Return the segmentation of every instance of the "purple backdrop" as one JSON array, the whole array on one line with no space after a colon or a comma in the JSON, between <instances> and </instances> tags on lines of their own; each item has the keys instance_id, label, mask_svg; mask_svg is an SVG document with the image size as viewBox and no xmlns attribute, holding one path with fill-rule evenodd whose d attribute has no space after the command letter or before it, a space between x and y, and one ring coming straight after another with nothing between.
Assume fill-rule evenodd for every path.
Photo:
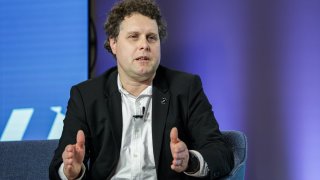
<instances>
[{"instance_id":1,"label":"purple backdrop","mask_svg":"<svg viewBox=\"0 0 320 180\"><path fill-rule=\"evenodd\" d=\"M198 74L202 77L204 88L210 100L222 130L233 129L245 132L248 137L249 149L246 178L250 180L300 180L304 179L311 180L320 179L319 171L320 163L320 31L320 1L313 1L295 0L291 1L279 0L264 0L260 1L250 0L239 1L235 0L224 1L210 0L193 1L189 0L176 0L174 1L159 1L164 16L167 20L169 36L162 46L162 58L161 63L169 67ZM98 75L110 67L115 65L114 58L103 49L104 36L103 25L107 12L115 1L95 1L93 14L97 31L98 42L97 55L97 64L93 74Z\"/></svg>"}]
</instances>

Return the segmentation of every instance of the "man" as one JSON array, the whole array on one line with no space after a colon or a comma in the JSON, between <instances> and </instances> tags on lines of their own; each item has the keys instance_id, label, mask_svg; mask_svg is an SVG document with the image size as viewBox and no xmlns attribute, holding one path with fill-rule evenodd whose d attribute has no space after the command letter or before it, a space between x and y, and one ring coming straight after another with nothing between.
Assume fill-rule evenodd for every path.
<instances>
[{"instance_id":1,"label":"man","mask_svg":"<svg viewBox=\"0 0 320 180\"><path fill-rule=\"evenodd\" d=\"M50 167L50 179L165 179L183 179L204 178L213 179L227 174L233 168L233 153L222 140L218 125L212 113L212 108L203 91L200 79L198 76L172 70L159 66L161 54L160 43L166 36L166 28L156 4L149 0L124 0L114 6L108 17L105 27L108 37L105 46L116 57L117 67L112 68L100 77L84 82L72 87L62 135Z\"/></svg>"}]
</instances>

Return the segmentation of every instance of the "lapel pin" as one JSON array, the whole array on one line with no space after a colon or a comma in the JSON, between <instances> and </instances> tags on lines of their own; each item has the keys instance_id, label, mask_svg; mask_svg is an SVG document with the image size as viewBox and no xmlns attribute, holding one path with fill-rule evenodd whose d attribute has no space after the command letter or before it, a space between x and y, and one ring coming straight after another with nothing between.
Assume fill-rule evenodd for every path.
<instances>
[{"instance_id":1,"label":"lapel pin","mask_svg":"<svg viewBox=\"0 0 320 180\"><path fill-rule=\"evenodd\" d=\"M166 98L162 98L161 100L161 104L166 104L167 103L167 99Z\"/></svg>"}]
</instances>

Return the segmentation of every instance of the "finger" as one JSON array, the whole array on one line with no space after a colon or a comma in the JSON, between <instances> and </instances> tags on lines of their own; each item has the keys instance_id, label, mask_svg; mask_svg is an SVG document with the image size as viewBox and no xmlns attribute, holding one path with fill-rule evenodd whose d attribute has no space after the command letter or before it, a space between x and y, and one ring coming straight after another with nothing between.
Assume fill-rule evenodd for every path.
<instances>
[{"instance_id":1,"label":"finger","mask_svg":"<svg viewBox=\"0 0 320 180\"><path fill-rule=\"evenodd\" d=\"M172 149L173 153L184 153L186 151L186 147L182 144L175 144L173 147L173 151Z\"/></svg>"},{"instance_id":2,"label":"finger","mask_svg":"<svg viewBox=\"0 0 320 180\"><path fill-rule=\"evenodd\" d=\"M79 149L83 149L84 148L85 140L85 136L83 131L81 130L80 129L77 133L76 141L77 139L76 145L77 151Z\"/></svg>"},{"instance_id":3,"label":"finger","mask_svg":"<svg viewBox=\"0 0 320 180\"><path fill-rule=\"evenodd\" d=\"M172 164L171 167L171 169L179 173L183 171L183 167L181 166L176 166Z\"/></svg>"},{"instance_id":4,"label":"finger","mask_svg":"<svg viewBox=\"0 0 320 180\"><path fill-rule=\"evenodd\" d=\"M183 161L184 160L174 160L173 159L172 164L176 166L181 166Z\"/></svg>"},{"instance_id":5,"label":"finger","mask_svg":"<svg viewBox=\"0 0 320 180\"><path fill-rule=\"evenodd\" d=\"M73 165L74 160L72 159L65 159L64 164L67 165Z\"/></svg>"},{"instance_id":6,"label":"finger","mask_svg":"<svg viewBox=\"0 0 320 180\"><path fill-rule=\"evenodd\" d=\"M175 171L180 173L181 172L185 171L187 167L187 164L188 162L184 160L173 160L171 165L171 169Z\"/></svg>"},{"instance_id":7,"label":"finger","mask_svg":"<svg viewBox=\"0 0 320 180\"><path fill-rule=\"evenodd\" d=\"M174 144L179 142L178 139L178 131L176 127L175 127L171 129L170 135L170 139L173 144L174 142Z\"/></svg>"},{"instance_id":8,"label":"finger","mask_svg":"<svg viewBox=\"0 0 320 180\"><path fill-rule=\"evenodd\" d=\"M65 158L68 159L75 157L74 156L74 152L68 152L65 154Z\"/></svg>"},{"instance_id":9,"label":"finger","mask_svg":"<svg viewBox=\"0 0 320 180\"><path fill-rule=\"evenodd\" d=\"M65 147L65 151L68 152L74 152L74 145L68 145Z\"/></svg>"},{"instance_id":10,"label":"finger","mask_svg":"<svg viewBox=\"0 0 320 180\"><path fill-rule=\"evenodd\" d=\"M173 153L173 159L178 159L176 160L181 159L185 159L186 157L185 153Z\"/></svg>"},{"instance_id":11,"label":"finger","mask_svg":"<svg viewBox=\"0 0 320 180\"><path fill-rule=\"evenodd\" d=\"M63 162L64 161L65 161L69 159L72 159L74 156L74 152L70 152L64 151L62 155Z\"/></svg>"}]
</instances>

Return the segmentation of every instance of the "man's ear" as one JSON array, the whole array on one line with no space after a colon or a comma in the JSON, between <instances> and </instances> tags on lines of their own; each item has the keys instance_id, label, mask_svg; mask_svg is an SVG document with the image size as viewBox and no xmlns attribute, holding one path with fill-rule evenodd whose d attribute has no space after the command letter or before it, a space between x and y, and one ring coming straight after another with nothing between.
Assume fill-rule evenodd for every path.
<instances>
[{"instance_id":1,"label":"man's ear","mask_svg":"<svg viewBox=\"0 0 320 180\"><path fill-rule=\"evenodd\" d=\"M109 43L113 54L115 55L116 53L116 48L117 50L116 45L117 43L116 38L109 38Z\"/></svg>"}]
</instances>

